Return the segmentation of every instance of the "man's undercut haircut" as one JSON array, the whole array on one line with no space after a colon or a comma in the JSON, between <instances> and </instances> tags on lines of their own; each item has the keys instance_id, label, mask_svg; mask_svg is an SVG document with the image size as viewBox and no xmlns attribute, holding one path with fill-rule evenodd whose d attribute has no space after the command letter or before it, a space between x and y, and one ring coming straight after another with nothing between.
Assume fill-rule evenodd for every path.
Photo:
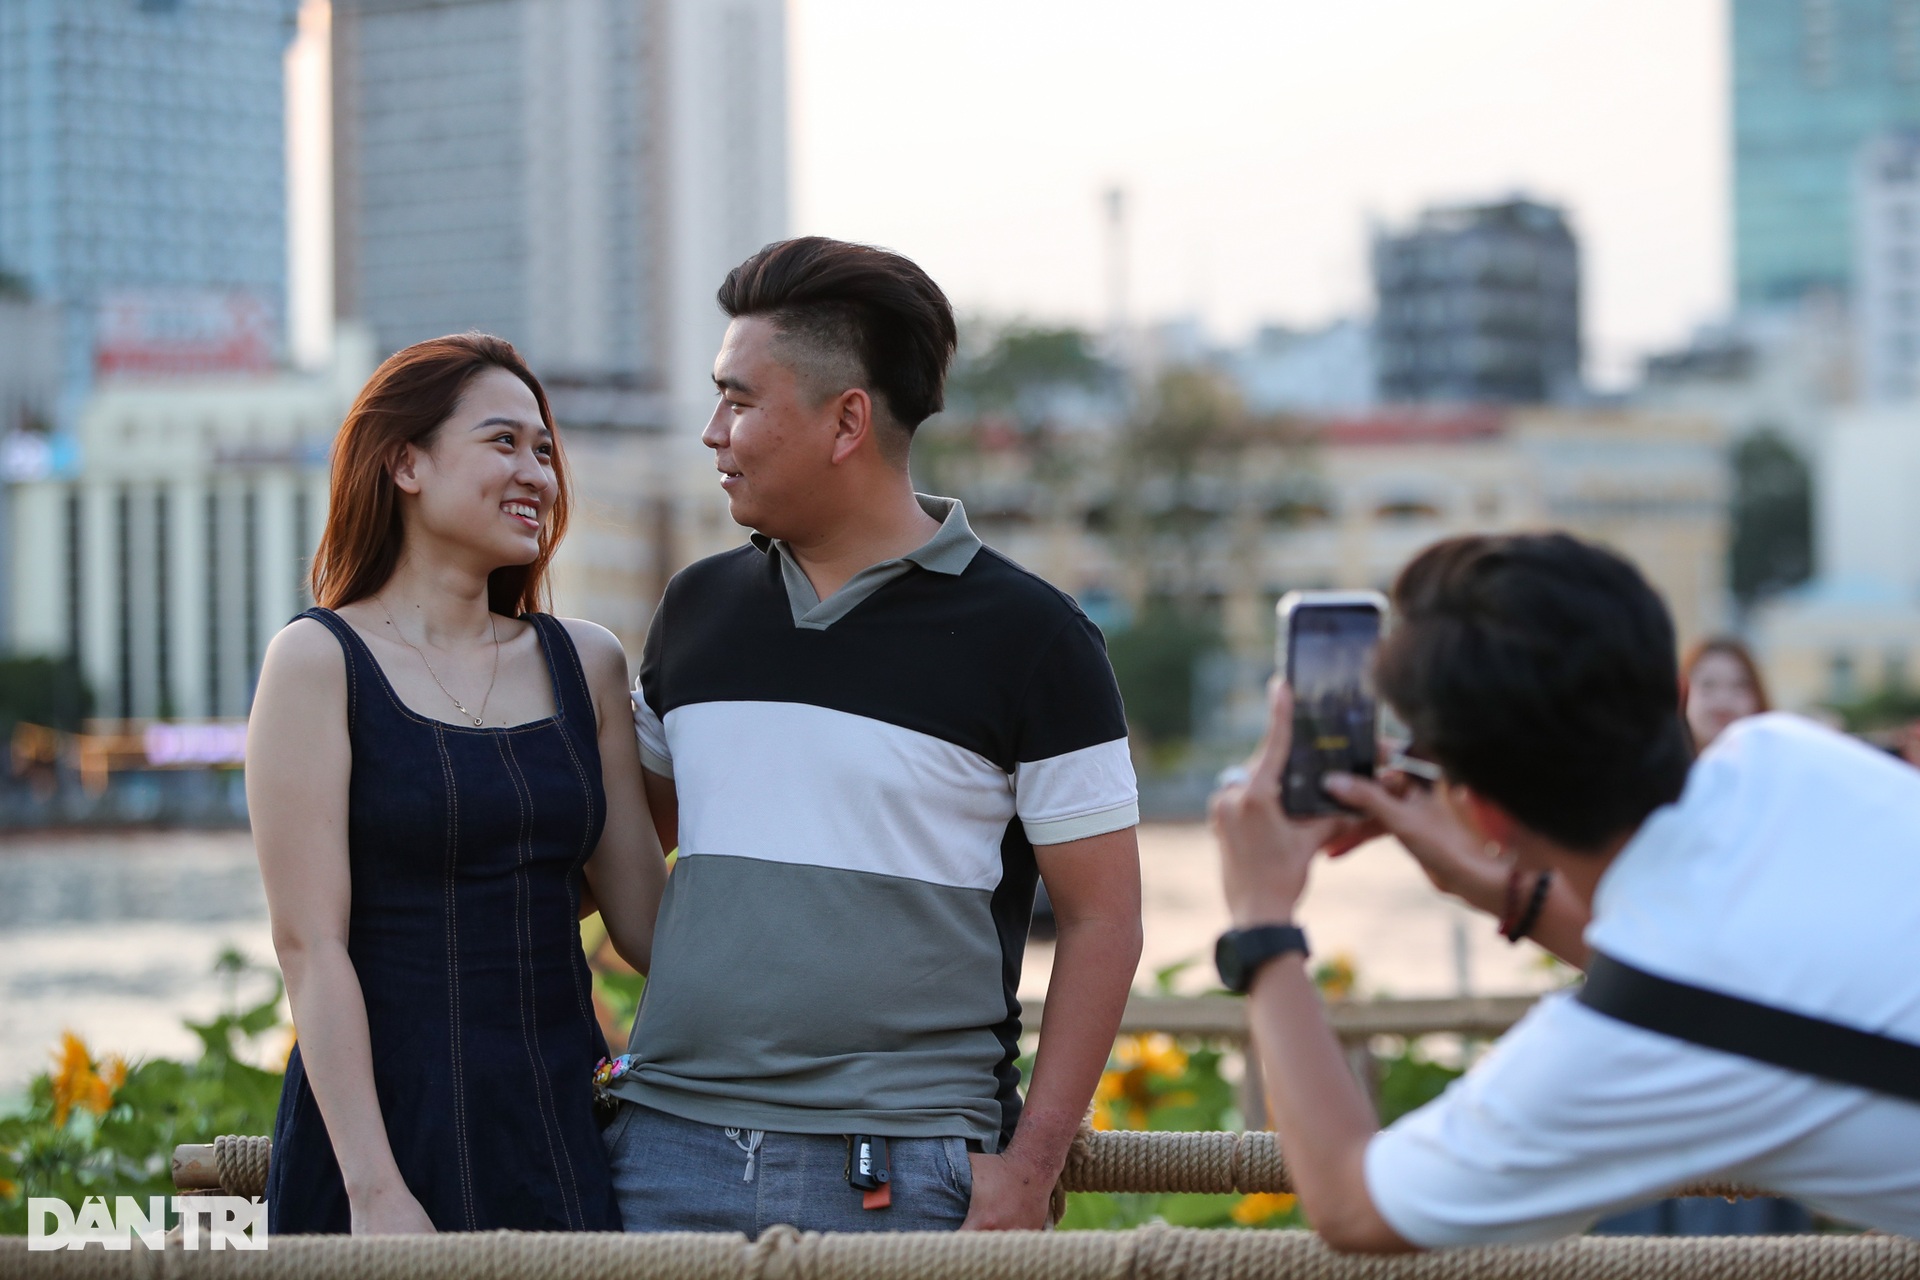
<instances>
[{"instance_id":1,"label":"man's undercut haircut","mask_svg":"<svg viewBox=\"0 0 1920 1280\"><path fill-rule=\"evenodd\" d=\"M938 286L916 263L887 250L820 237L803 237L770 244L730 271L716 296L728 317L764 316L772 322L795 369L827 395L859 385L873 397L878 411L909 438L916 427L943 407L943 383L957 345L957 330L950 302Z\"/></svg>"},{"instance_id":2,"label":"man's undercut haircut","mask_svg":"<svg viewBox=\"0 0 1920 1280\"><path fill-rule=\"evenodd\" d=\"M1622 557L1564 534L1459 537L1430 546L1402 571L1392 591L1397 624L1380 649L1376 671L1379 689L1412 731L1415 742L1455 779L1502 807L1526 826L1574 851L1597 852L1638 827L1650 813L1680 797L1692 756L1679 702L1675 634L1667 609L1637 570Z\"/></svg>"}]
</instances>

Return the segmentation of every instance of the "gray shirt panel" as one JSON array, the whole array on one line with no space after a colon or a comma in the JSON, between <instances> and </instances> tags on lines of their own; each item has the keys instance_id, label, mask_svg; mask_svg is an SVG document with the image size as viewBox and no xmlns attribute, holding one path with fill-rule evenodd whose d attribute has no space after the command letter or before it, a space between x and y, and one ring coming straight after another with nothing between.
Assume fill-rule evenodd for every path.
<instances>
[{"instance_id":1,"label":"gray shirt panel","mask_svg":"<svg viewBox=\"0 0 1920 1280\"><path fill-rule=\"evenodd\" d=\"M868 1130L887 1136L958 1136L978 1139L993 1151L1002 1121L992 1082L1004 1050L994 1030L1007 1014L990 892L867 872L720 855L684 856L670 876L654 946L655 965L631 1036L632 1072L612 1088L620 1096L698 1122L782 1132L839 1133Z\"/></svg>"}]
</instances>

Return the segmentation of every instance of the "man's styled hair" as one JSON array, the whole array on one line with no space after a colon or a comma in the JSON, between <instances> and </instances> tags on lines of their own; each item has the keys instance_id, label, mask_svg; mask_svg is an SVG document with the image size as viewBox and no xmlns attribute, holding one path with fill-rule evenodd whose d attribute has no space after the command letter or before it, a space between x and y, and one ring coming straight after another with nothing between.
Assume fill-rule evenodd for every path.
<instances>
[{"instance_id":1,"label":"man's styled hair","mask_svg":"<svg viewBox=\"0 0 1920 1280\"><path fill-rule=\"evenodd\" d=\"M1679 703L1674 630L1665 606L1635 568L1621 557L1565 534L1462 536L1422 551L1401 573L1391 593L1398 622L1378 653L1377 687L1412 730L1415 743L1445 768L1449 776L1502 806L1526 826L1571 849L1592 853L1635 828L1655 809L1679 798L1692 757Z\"/></svg>"},{"instance_id":2,"label":"man's styled hair","mask_svg":"<svg viewBox=\"0 0 1920 1280\"><path fill-rule=\"evenodd\" d=\"M951 304L938 286L917 264L888 250L815 236L770 243L729 272L716 297L728 317L762 316L770 319L793 358L792 363L827 395L857 385L869 391L882 413L909 436L920 423L943 407L944 380L958 341Z\"/></svg>"}]
</instances>

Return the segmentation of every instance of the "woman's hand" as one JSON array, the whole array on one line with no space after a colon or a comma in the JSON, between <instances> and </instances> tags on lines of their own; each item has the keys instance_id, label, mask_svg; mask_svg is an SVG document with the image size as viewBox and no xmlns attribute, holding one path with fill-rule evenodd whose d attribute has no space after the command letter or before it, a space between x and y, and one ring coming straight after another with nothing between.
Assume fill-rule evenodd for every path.
<instances>
[{"instance_id":1,"label":"woman's hand","mask_svg":"<svg viewBox=\"0 0 1920 1280\"><path fill-rule=\"evenodd\" d=\"M371 1189L363 1195L350 1197L351 1233L357 1235L436 1234L437 1229L418 1201L396 1174L394 1178Z\"/></svg>"},{"instance_id":2,"label":"woman's hand","mask_svg":"<svg viewBox=\"0 0 1920 1280\"><path fill-rule=\"evenodd\" d=\"M1437 787L1424 786L1404 774L1388 772L1380 781L1341 774L1327 777L1328 793L1365 816L1366 821L1356 832L1370 838L1384 833L1399 839L1437 889L1497 916L1502 908L1509 862L1487 853L1484 842L1465 825Z\"/></svg>"},{"instance_id":3,"label":"woman's hand","mask_svg":"<svg viewBox=\"0 0 1920 1280\"><path fill-rule=\"evenodd\" d=\"M1266 735L1246 769L1244 778L1227 781L1214 794L1209 807L1211 823L1221 852L1224 891L1235 928L1290 922L1305 885L1313 853L1341 836L1354 823L1350 818L1326 817L1296 820L1285 815L1280 806L1280 776L1290 749L1293 702L1287 685L1276 679L1270 687L1270 718Z\"/></svg>"}]
</instances>

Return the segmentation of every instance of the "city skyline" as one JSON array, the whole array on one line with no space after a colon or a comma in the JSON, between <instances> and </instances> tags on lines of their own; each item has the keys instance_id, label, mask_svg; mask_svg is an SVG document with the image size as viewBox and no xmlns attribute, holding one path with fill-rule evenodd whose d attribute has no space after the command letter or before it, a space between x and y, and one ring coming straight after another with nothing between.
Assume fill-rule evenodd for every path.
<instances>
[{"instance_id":1,"label":"city skyline","mask_svg":"<svg viewBox=\"0 0 1920 1280\"><path fill-rule=\"evenodd\" d=\"M878 241L926 264L963 310L1098 325L1105 317L1099 195L1121 183L1133 197L1132 314L1136 322L1198 311L1223 336L1238 337L1267 319L1306 325L1372 309L1366 261L1370 221L1403 222L1429 204L1502 198L1517 191L1567 207L1587 261L1589 372L1616 386L1646 352L1674 344L1730 306L1726 8L1719 0L1570 0L1547 7L1518 0L1460 0L1443 8L1393 0L1304 8L1199 0L1174 18L1140 1L891 5L881 0L795 0L792 6L796 231Z\"/></svg>"},{"instance_id":2,"label":"city skyline","mask_svg":"<svg viewBox=\"0 0 1920 1280\"><path fill-rule=\"evenodd\" d=\"M1574 0L1548 7L1517 0L1461 0L1441 14L1407 0L1358 0L1350 6L1286 12L1233 0L1201 0L1177 22L1151 22L1141 0L894 6L875 0L790 0L792 230L886 244L926 264L962 312L1100 327L1107 317L1101 194L1118 183L1131 195L1130 312L1136 323L1198 314L1219 336L1237 340L1268 321L1307 327L1372 310L1366 255L1375 222L1404 222L1429 205L1526 195L1566 206L1586 260L1587 374L1601 388L1632 381L1642 355L1675 346L1732 307L1728 17L1722 0ZM297 283L321 276L316 242L295 159L295 350L323 343L332 298ZM294 132L319 107L294 87Z\"/></svg>"}]
</instances>

